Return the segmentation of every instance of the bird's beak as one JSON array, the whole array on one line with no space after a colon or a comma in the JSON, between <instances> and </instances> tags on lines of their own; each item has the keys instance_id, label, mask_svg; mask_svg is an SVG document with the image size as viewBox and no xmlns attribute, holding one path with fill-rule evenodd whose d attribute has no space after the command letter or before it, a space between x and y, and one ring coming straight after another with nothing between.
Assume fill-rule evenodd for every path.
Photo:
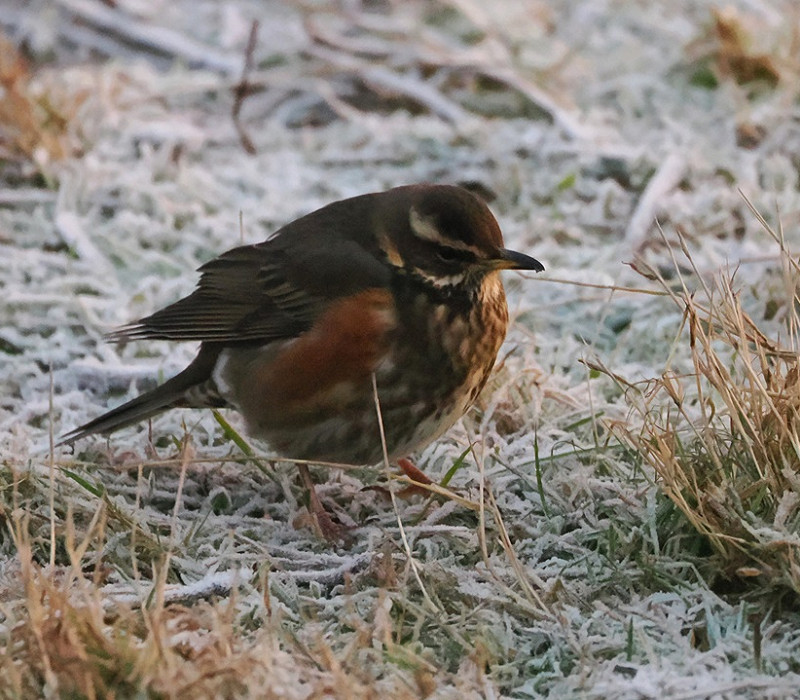
<instances>
[{"instance_id":1,"label":"bird's beak","mask_svg":"<svg viewBox=\"0 0 800 700\"><path fill-rule=\"evenodd\" d=\"M534 258L522 253L506 249L500 249L497 256L490 261L491 268L495 270L511 269L522 270L532 270L538 272L544 271L544 265Z\"/></svg>"}]
</instances>

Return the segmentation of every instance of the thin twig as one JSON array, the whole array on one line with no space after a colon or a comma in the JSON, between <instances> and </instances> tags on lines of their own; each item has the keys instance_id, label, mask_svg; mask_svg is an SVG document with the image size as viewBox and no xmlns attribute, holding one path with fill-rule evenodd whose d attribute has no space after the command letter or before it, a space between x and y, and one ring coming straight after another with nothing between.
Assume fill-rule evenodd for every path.
<instances>
[{"instance_id":1,"label":"thin twig","mask_svg":"<svg viewBox=\"0 0 800 700\"><path fill-rule=\"evenodd\" d=\"M409 564L426 602L429 606L431 611L438 614L442 612L431 599L423 583L411 549L403 523L399 513L396 497L393 490L388 489L398 525L400 534ZM377 387L376 373L372 372L372 384L382 449L384 467L388 475L390 471L390 466L380 403Z\"/></svg>"},{"instance_id":2,"label":"thin twig","mask_svg":"<svg viewBox=\"0 0 800 700\"><path fill-rule=\"evenodd\" d=\"M253 55L257 42L259 26L258 20L253 20L245 52L245 60L240 80L233 90L235 98L232 110L232 119L242 145L246 152L251 155L256 155L256 148L241 122L240 113L245 98L257 92L257 87L247 80L253 68Z\"/></svg>"},{"instance_id":3,"label":"thin twig","mask_svg":"<svg viewBox=\"0 0 800 700\"><path fill-rule=\"evenodd\" d=\"M634 287L626 287L615 285L581 282L567 279L550 277L538 277L534 278L530 276L522 275L530 279L535 279L539 282L547 282L601 290L607 290L617 292L631 293L655 296L672 296L670 292L659 290L646 289Z\"/></svg>"},{"instance_id":4,"label":"thin twig","mask_svg":"<svg viewBox=\"0 0 800 700\"><path fill-rule=\"evenodd\" d=\"M54 381L52 363L49 368L49 419L48 423L49 455L48 461L49 473L50 549L50 559L51 575L54 574L56 551L55 501L55 463L54 452L55 442L53 414L54 416Z\"/></svg>"}]
</instances>

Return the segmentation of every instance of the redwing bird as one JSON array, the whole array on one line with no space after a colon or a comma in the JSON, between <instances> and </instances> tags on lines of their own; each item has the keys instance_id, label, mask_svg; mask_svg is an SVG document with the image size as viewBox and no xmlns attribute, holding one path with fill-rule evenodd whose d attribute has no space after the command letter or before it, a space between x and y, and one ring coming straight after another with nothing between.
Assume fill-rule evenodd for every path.
<instances>
[{"instance_id":1,"label":"redwing bird","mask_svg":"<svg viewBox=\"0 0 800 700\"><path fill-rule=\"evenodd\" d=\"M198 355L186 369L165 383L64 435L59 444L68 444L93 433L108 433L172 408L233 407L243 415L250 435L265 440L284 457L365 465L381 462L383 454L373 387L374 374L389 458L401 457L423 447L453 425L473 403L486 382L506 333L508 312L499 270L510 269L542 271L542 264L530 256L505 249L499 225L484 202L464 188L442 185L411 185L334 202L283 227L264 243L234 248L201 267L198 287L192 294L155 313L109 334L112 341L155 339L201 342Z\"/></svg>"}]
</instances>

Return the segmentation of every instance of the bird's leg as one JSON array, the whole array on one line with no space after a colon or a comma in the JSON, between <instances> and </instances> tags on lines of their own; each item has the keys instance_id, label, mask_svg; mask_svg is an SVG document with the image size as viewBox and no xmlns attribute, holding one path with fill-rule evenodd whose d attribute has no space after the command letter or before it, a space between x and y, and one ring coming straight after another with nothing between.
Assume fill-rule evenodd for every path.
<instances>
[{"instance_id":1,"label":"bird's leg","mask_svg":"<svg viewBox=\"0 0 800 700\"><path fill-rule=\"evenodd\" d=\"M348 529L346 526L336 523L331 517L322 504L316 492L314 483L307 465L303 464L297 464L302 482L309 494L308 510L311 515L319 534L326 540L332 543L346 539Z\"/></svg>"}]
</instances>

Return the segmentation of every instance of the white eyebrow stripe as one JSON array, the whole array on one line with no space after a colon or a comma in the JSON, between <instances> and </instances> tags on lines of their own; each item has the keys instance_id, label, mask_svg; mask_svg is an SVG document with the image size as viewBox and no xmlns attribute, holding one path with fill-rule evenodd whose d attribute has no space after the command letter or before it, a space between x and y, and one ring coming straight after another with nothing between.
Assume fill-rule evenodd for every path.
<instances>
[{"instance_id":1,"label":"white eyebrow stripe","mask_svg":"<svg viewBox=\"0 0 800 700\"><path fill-rule=\"evenodd\" d=\"M433 222L431 217L425 217L419 213L415 207L412 207L410 211L409 220L410 225L413 231L418 238L440 245L470 252L479 257L480 253L479 249L462 241L443 237Z\"/></svg>"},{"instance_id":2,"label":"white eyebrow stripe","mask_svg":"<svg viewBox=\"0 0 800 700\"><path fill-rule=\"evenodd\" d=\"M419 213L415 207L411 207L409 218L410 225L415 234L421 239L437 243L443 243L442 237L437 228L433 223L431 218L424 217Z\"/></svg>"}]
</instances>

